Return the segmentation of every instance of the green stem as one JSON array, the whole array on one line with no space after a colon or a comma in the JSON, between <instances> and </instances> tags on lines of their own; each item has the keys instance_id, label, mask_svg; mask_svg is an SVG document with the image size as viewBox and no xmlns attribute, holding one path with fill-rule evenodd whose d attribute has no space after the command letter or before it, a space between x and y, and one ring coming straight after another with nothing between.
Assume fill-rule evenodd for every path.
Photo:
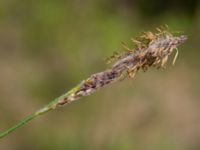
<instances>
[{"instance_id":1,"label":"green stem","mask_svg":"<svg viewBox=\"0 0 200 150\"><path fill-rule=\"evenodd\" d=\"M40 115L42 115L47 112L56 108L57 108L57 105L56 105L59 101L68 96L80 88L79 84L78 86L77 86L68 92L64 94L57 98L41 109L35 112L24 119L22 120L18 123L6 130L0 133L0 139L4 137L10 133L14 131L18 128L22 126L30 121Z\"/></svg>"},{"instance_id":2,"label":"green stem","mask_svg":"<svg viewBox=\"0 0 200 150\"><path fill-rule=\"evenodd\" d=\"M41 114L37 112L41 112L44 113L46 112L50 110L51 109L42 109L30 115L15 125L5 131L1 133L0 134L0 138L2 138L9 134L10 133L14 131L18 128L22 126L30 121L39 115ZM40 111L43 110L45 111ZM46 108L45 106L44 108Z\"/></svg>"}]
</instances>

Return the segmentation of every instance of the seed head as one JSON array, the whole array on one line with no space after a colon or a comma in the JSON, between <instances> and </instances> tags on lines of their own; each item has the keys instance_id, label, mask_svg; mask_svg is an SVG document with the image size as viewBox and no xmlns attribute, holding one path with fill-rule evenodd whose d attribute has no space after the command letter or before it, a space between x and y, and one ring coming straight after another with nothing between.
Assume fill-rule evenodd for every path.
<instances>
[{"instance_id":1,"label":"seed head","mask_svg":"<svg viewBox=\"0 0 200 150\"><path fill-rule=\"evenodd\" d=\"M84 96L90 95L90 94L107 85L116 81L124 79L127 77L133 78L137 72L141 69L146 72L150 66L155 66L158 68L165 68L168 60L168 56L176 49L176 53L173 62L174 65L178 55L178 51L177 46L183 43L187 40L187 36L183 35L177 36L173 36L167 29L163 29L157 28L155 33L151 32L144 32L141 36L131 39L136 48L130 48L125 44L121 45L127 50L125 52L120 54L115 52L109 59L111 62L114 61L112 66L108 69L102 72L91 75L89 78L83 81L79 84L79 88L74 92L60 101L57 105L62 105L71 102Z\"/></svg>"}]
</instances>

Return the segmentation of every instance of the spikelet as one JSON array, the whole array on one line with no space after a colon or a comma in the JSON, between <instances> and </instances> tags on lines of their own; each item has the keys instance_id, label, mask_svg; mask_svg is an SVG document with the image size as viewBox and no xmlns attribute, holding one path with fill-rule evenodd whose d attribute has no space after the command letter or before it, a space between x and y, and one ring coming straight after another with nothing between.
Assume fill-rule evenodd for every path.
<instances>
[{"instance_id":1,"label":"spikelet","mask_svg":"<svg viewBox=\"0 0 200 150\"><path fill-rule=\"evenodd\" d=\"M131 40L135 46L134 48L129 48L126 44L122 43L123 48L126 50L124 53L119 53L115 52L108 60L115 62L112 66L104 71L94 74L73 88L73 89L57 98L44 107L30 115L26 118L10 128L0 133L0 138L4 137L18 128L27 123L38 116L64 105L64 104L68 104L72 102L85 96L89 95L105 86L117 81L121 81L127 77L133 78L137 72L141 69L144 71L148 71L146 70L153 65L159 68L165 68L168 60L169 55L173 52L174 48L177 51L173 60L173 65L174 65L178 55L178 51L177 46L185 42L187 38L185 35L177 36L173 36L169 31L167 25L166 27L156 28L157 32L145 32L140 36Z\"/></svg>"},{"instance_id":2,"label":"spikelet","mask_svg":"<svg viewBox=\"0 0 200 150\"><path fill-rule=\"evenodd\" d=\"M84 96L90 95L92 93L105 86L117 81L125 79L127 77L133 78L137 72L141 69L146 72L151 65L155 66L158 68L166 68L166 65L169 55L173 52L174 48L177 52L174 58L173 63L174 65L178 54L177 46L185 42L187 38L185 35L177 36L173 36L169 31L167 27L156 28L156 32L143 32L143 34L135 38L131 39L135 47L136 48L130 48L124 43L122 43L123 48L127 51L120 53L114 52L112 56L108 60L114 64L108 69L102 72L91 75L87 80L82 81L79 85L80 88L67 97L61 100L57 105L62 105L71 102Z\"/></svg>"}]
</instances>

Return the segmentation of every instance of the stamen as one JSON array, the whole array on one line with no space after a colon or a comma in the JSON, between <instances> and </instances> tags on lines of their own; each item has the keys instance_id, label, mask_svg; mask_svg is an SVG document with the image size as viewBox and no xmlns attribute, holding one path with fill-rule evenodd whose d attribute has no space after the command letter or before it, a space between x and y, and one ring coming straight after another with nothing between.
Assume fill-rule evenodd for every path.
<instances>
[{"instance_id":1,"label":"stamen","mask_svg":"<svg viewBox=\"0 0 200 150\"><path fill-rule=\"evenodd\" d=\"M178 56L178 48L175 48L176 52L176 53L173 60L172 65L175 65L176 60Z\"/></svg>"}]
</instances>

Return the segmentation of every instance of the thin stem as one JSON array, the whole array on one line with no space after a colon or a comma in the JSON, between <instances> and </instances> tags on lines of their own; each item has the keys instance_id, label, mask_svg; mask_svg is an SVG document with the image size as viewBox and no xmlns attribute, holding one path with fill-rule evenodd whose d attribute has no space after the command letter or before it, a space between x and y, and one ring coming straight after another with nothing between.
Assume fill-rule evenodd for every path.
<instances>
[{"instance_id":1,"label":"thin stem","mask_svg":"<svg viewBox=\"0 0 200 150\"><path fill-rule=\"evenodd\" d=\"M30 115L16 124L8 129L0 133L0 139L6 136L17 129L18 128L22 126L35 118L40 115L44 115L43 114L56 108L57 108L59 101L66 97L72 93L79 89L79 85L77 86L68 92L55 99L47 105L39 110Z\"/></svg>"},{"instance_id":2,"label":"thin stem","mask_svg":"<svg viewBox=\"0 0 200 150\"><path fill-rule=\"evenodd\" d=\"M10 133L14 131L18 128L22 126L27 123L39 115L38 114L37 112L35 113L34 113L30 115L15 125L5 131L0 134L0 138L2 138L9 134ZM46 111L42 112L45 113L45 112Z\"/></svg>"}]
</instances>

